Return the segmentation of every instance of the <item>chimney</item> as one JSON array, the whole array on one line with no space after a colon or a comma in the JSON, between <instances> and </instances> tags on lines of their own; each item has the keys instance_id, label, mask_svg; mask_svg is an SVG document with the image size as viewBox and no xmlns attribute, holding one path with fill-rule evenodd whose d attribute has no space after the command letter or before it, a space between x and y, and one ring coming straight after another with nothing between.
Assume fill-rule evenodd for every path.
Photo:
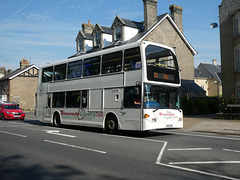
<instances>
[{"instance_id":1,"label":"chimney","mask_svg":"<svg viewBox=\"0 0 240 180\"><path fill-rule=\"evenodd\" d=\"M217 66L217 59L212 59L212 65Z\"/></svg>"},{"instance_id":2,"label":"chimney","mask_svg":"<svg viewBox=\"0 0 240 180\"><path fill-rule=\"evenodd\" d=\"M143 0L144 6L144 21L145 31L149 30L152 25L157 22L157 6L158 0Z\"/></svg>"},{"instance_id":3,"label":"chimney","mask_svg":"<svg viewBox=\"0 0 240 180\"><path fill-rule=\"evenodd\" d=\"M23 58L20 62L20 68L22 69L29 66L30 65L29 61Z\"/></svg>"},{"instance_id":4,"label":"chimney","mask_svg":"<svg viewBox=\"0 0 240 180\"><path fill-rule=\"evenodd\" d=\"M4 65L3 67L0 67L0 77L2 73L3 76L5 76L7 72L6 73L6 69Z\"/></svg>"},{"instance_id":5,"label":"chimney","mask_svg":"<svg viewBox=\"0 0 240 180\"><path fill-rule=\"evenodd\" d=\"M12 71L11 67L10 67L7 72L8 72L8 74L12 72Z\"/></svg>"},{"instance_id":6,"label":"chimney","mask_svg":"<svg viewBox=\"0 0 240 180\"><path fill-rule=\"evenodd\" d=\"M179 6L175 5L171 5L169 8L171 13L171 17L181 31L182 32L183 32L183 28L182 15L183 8Z\"/></svg>"},{"instance_id":7,"label":"chimney","mask_svg":"<svg viewBox=\"0 0 240 180\"><path fill-rule=\"evenodd\" d=\"M92 34L94 27L94 25L90 24L90 21L87 22L89 23L83 23L82 26L82 30L84 34Z\"/></svg>"}]
</instances>

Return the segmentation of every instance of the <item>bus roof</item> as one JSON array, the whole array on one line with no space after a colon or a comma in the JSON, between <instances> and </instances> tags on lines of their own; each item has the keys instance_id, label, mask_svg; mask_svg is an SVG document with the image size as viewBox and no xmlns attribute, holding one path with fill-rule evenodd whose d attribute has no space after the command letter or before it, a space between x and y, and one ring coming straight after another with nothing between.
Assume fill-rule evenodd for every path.
<instances>
[{"instance_id":1,"label":"bus roof","mask_svg":"<svg viewBox=\"0 0 240 180\"><path fill-rule=\"evenodd\" d=\"M141 45L143 43L149 43L162 46L162 47L167 48L173 50L172 48L165 45L160 44L152 42L146 41L137 41L139 42L127 43L129 44L122 43L116 44L119 42L114 42L115 44L115 46L112 42L112 45L101 50L91 52L87 53L81 53L77 56L75 57L70 57L70 58L58 61L49 63L44 65L40 66L40 68L44 68L61 64L72 62L79 60L86 59L95 56L100 56L108 53L112 53L118 51L120 51L126 49L137 47Z\"/></svg>"}]
</instances>

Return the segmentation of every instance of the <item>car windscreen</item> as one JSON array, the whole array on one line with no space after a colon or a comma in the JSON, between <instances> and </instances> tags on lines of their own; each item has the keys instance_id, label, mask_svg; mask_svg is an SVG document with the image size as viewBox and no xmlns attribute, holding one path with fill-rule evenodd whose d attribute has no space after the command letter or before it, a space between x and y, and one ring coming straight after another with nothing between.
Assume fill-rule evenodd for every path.
<instances>
[{"instance_id":1,"label":"car windscreen","mask_svg":"<svg viewBox=\"0 0 240 180\"><path fill-rule=\"evenodd\" d=\"M4 109L21 109L16 105L4 105Z\"/></svg>"}]
</instances>

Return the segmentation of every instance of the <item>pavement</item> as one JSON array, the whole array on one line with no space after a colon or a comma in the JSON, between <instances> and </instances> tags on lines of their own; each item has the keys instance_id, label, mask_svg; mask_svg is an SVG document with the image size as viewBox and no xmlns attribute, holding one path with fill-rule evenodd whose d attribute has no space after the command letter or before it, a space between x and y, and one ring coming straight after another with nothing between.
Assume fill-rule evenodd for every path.
<instances>
[{"instance_id":1,"label":"pavement","mask_svg":"<svg viewBox=\"0 0 240 180\"><path fill-rule=\"evenodd\" d=\"M180 129L180 131L191 132L197 132L212 133L222 135L239 135L240 137L240 119L233 120L223 119L218 119L216 118L216 114L208 114L206 115L198 115L184 116L184 124L182 129ZM26 117L32 118L36 118L35 114L34 116L34 111L26 111Z\"/></svg>"},{"instance_id":2,"label":"pavement","mask_svg":"<svg viewBox=\"0 0 240 180\"><path fill-rule=\"evenodd\" d=\"M181 130L181 131L194 132L201 132L218 134L223 135L239 135L240 137L240 119L233 120L223 119L217 119L215 114L208 114L206 115L200 115L184 116L184 126Z\"/></svg>"}]
</instances>

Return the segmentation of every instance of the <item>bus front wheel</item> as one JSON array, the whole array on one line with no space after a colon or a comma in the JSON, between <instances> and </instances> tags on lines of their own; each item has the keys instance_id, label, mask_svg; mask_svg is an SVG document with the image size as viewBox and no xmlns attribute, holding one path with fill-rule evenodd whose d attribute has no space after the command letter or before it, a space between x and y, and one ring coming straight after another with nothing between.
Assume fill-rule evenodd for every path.
<instances>
[{"instance_id":1,"label":"bus front wheel","mask_svg":"<svg viewBox=\"0 0 240 180\"><path fill-rule=\"evenodd\" d=\"M118 122L116 118L117 117L111 116L110 116L106 118L105 127L105 131L110 134L116 134L118 130Z\"/></svg>"},{"instance_id":2,"label":"bus front wheel","mask_svg":"<svg viewBox=\"0 0 240 180\"><path fill-rule=\"evenodd\" d=\"M53 126L56 127L60 127L61 125L60 115L57 113L55 113L53 119Z\"/></svg>"}]
</instances>

